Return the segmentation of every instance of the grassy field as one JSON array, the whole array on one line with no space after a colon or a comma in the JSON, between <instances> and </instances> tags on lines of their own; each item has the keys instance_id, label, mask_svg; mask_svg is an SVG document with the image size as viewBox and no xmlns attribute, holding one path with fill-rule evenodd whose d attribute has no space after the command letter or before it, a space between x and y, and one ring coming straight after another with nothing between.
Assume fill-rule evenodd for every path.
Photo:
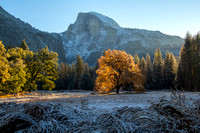
<instances>
[{"instance_id":1,"label":"grassy field","mask_svg":"<svg viewBox=\"0 0 200 133\"><path fill-rule=\"evenodd\" d=\"M0 98L0 103L9 102L21 103L40 102L51 102L60 103L64 105L67 105L79 107L86 106L91 109L96 110L107 111L121 107L127 106L130 107L135 107L148 108L151 104L153 102L158 100L162 97L164 97L169 100L171 93L172 92L166 91L153 91L147 92L140 94L125 94L121 92L121 94L117 95L114 93L110 95L108 95L96 94L91 91L37 91L30 93L26 93L22 95L16 96L18 95L12 96L10 96L6 98ZM195 99L199 97L200 93L198 92L184 92L184 94L187 98L188 99Z\"/></svg>"},{"instance_id":2,"label":"grassy field","mask_svg":"<svg viewBox=\"0 0 200 133\"><path fill-rule=\"evenodd\" d=\"M105 132L200 132L200 115L199 111L200 107L200 92L177 92L173 93L166 91L152 91L139 94L126 94L122 93L118 95L114 94L106 95L95 94L91 91L39 91L21 95L17 95L5 98L0 98L0 129L1 133L12 132L39 132L43 133L48 132L100 132L98 133Z\"/></svg>"}]
</instances>

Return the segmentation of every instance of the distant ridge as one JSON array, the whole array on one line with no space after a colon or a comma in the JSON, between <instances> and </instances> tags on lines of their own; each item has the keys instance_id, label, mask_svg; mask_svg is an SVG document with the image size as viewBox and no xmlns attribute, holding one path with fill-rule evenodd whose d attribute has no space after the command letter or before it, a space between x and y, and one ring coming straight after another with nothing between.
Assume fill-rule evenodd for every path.
<instances>
[{"instance_id":1,"label":"distant ridge","mask_svg":"<svg viewBox=\"0 0 200 133\"><path fill-rule=\"evenodd\" d=\"M65 53L62 41L62 39L59 34L52 34L45 32L43 32L34 28L29 24L24 22L17 18L11 15L7 12L0 6L0 40L4 42L2 43L6 46L8 45L19 46L24 38L25 40L26 38L27 45L29 46L30 50L32 50L36 52L39 49L44 48L46 45L50 48L48 49L58 53L60 61L66 62Z\"/></svg>"}]
</instances>

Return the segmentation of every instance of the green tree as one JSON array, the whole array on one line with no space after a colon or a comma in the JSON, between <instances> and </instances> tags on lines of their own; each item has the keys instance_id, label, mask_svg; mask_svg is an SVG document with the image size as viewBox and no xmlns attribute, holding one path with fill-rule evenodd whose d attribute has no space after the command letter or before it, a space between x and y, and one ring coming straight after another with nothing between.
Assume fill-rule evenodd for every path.
<instances>
[{"instance_id":1,"label":"green tree","mask_svg":"<svg viewBox=\"0 0 200 133\"><path fill-rule=\"evenodd\" d=\"M10 78L9 68L10 69L9 63L6 57L10 55L6 54L6 48L5 50L4 46L0 40L0 91L5 92L9 92L9 89L11 88L6 88L5 85L6 87L6 83Z\"/></svg>"},{"instance_id":2,"label":"green tree","mask_svg":"<svg viewBox=\"0 0 200 133\"><path fill-rule=\"evenodd\" d=\"M147 52L146 59L146 79L145 88L148 89L153 89L152 86L152 82L153 74L152 70L153 72L152 68L152 65L150 56Z\"/></svg>"},{"instance_id":3,"label":"green tree","mask_svg":"<svg viewBox=\"0 0 200 133\"><path fill-rule=\"evenodd\" d=\"M85 70L82 76L78 86L78 89L91 90L93 89L93 87L91 79L91 75L89 71L89 67L87 63L85 63Z\"/></svg>"},{"instance_id":4,"label":"green tree","mask_svg":"<svg viewBox=\"0 0 200 133\"><path fill-rule=\"evenodd\" d=\"M23 90L29 90L29 91L33 90L37 88L37 82L39 81L43 82L43 84L42 88L50 90L55 87L53 80L56 80L58 77L57 73L57 69L58 63L57 53L53 52L50 52L47 47L38 51L38 53L33 53L33 52L26 49L25 50L21 48L15 47L17 48L11 48L6 51L1 41L0 43L0 91L2 91L8 93L15 93L19 92Z\"/></svg>"},{"instance_id":5,"label":"green tree","mask_svg":"<svg viewBox=\"0 0 200 133\"><path fill-rule=\"evenodd\" d=\"M21 44L20 47L21 48L24 50L29 50L29 48L27 44L26 43L25 39L24 39Z\"/></svg>"},{"instance_id":6,"label":"green tree","mask_svg":"<svg viewBox=\"0 0 200 133\"><path fill-rule=\"evenodd\" d=\"M41 73L40 78L43 83L42 89L51 90L56 87L54 82L57 78L58 80L58 75L57 71L58 65L58 54L55 52L49 51L47 45L46 47L38 51L38 56L37 54L38 60L39 61L41 62L38 62L39 64L42 63L41 66L41 71L42 69Z\"/></svg>"},{"instance_id":7,"label":"green tree","mask_svg":"<svg viewBox=\"0 0 200 133\"><path fill-rule=\"evenodd\" d=\"M164 87L167 89L174 89L175 87L175 77L177 73L177 68L178 66L177 61L174 55L172 54L174 53L169 53L169 51L167 51L164 62L164 66L163 70L164 74Z\"/></svg>"},{"instance_id":8,"label":"green tree","mask_svg":"<svg viewBox=\"0 0 200 133\"><path fill-rule=\"evenodd\" d=\"M154 89L162 89L163 81L162 66L163 66L162 55L160 50L159 48L155 50L153 64L153 77L152 81L153 80L152 82Z\"/></svg>"},{"instance_id":9,"label":"green tree","mask_svg":"<svg viewBox=\"0 0 200 133\"><path fill-rule=\"evenodd\" d=\"M23 87L26 81L26 75L25 66L23 58L26 55L24 50L20 48L12 48L7 51L6 50L3 45L1 41L0 43L0 81L0 90L6 93L16 93L22 91L22 87Z\"/></svg>"},{"instance_id":10,"label":"green tree","mask_svg":"<svg viewBox=\"0 0 200 133\"><path fill-rule=\"evenodd\" d=\"M183 89L184 85L185 76L184 75L184 71L185 57L184 59L185 53L185 47L186 46L182 45L179 55L179 60L178 71L177 75L178 89Z\"/></svg>"},{"instance_id":11,"label":"green tree","mask_svg":"<svg viewBox=\"0 0 200 133\"><path fill-rule=\"evenodd\" d=\"M189 32L186 34L185 43L183 47L182 45L180 56L179 73L179 79L178 77L179 81L179 87L180 87L185 90L191 90L191 81L193 80L190 80L191 76L192 73L190 73L191 71L191 65L192 67L191 61L193 60L191 56L192 48L192 37L190 33Z\"/></svg>"},{"instance_id":12,"label":"green tree","mask_svg":"<svg viewBox=\"0 0 200 133\"><path fill-rule=\"evenodd\" d=\"M140 61L140 59L137 53L135 54L134 55L134 60L135 64L138 64Z\"/></svg>"},{"instance_id":13,"label":"green tree","mask_svg":"<svg viewBox=\"0 0 200 133\"><path fill-rule=\"evenodd\" d=\"M79 54L76 59L75 74L75 86L74 86L76 90L78 87L78 85L82 75L83 75L84 71L84 64L83 60L80 56Z\"/></svg>"},{"instance_id":14,"label":"green tree","mask_svg":"<svg viewBox=\"0 0 200 133\"><path fill-rule=\"evenodd\" d=\"M195 38L195 42L196 46L195 51L195 58L194 61L195 59L194 65L195 63L194 70L194 75L195 79L194 84L194 90L196 91L200 91L200 32L198 33L197 34Z\"/></svg>"},{"instance_id":15,"label":"green tree","mask_svg":"<svg viewBox=\"0 0 200 133\"><path fill-rule=\"evenodd\" d=\"M75 74L76 72L74 63L72 63L71 67L69 64L68 67L69 79L68 80L69 84L68 85L68 89L72 90L72 89L76 88L74 87L75 85Z\"/></svg>"},{"instance_id":16,"label":"green tree","mask_svg":"<svg viewBox=\"0 0 200 133\"><path fill-rule=\"evenodd\" d=\"M199 56L199 45L200 37L199 33L195 36L191 37L193 36L188 32L186 35L185 42L181 49L180 56L180 62L178 68L178 74L177 78L178 82L178 87L185 90L190 91L196 91L200 90L199 83L200 79L199 78L200 73L199 72L200 67L199 66L200 57Z\"/></svg>"},{"instance_id":17,"label":"green tree","mask_svg":"<svg viewBox=\"0 0 200 133\"><path fill-rule=\"evenodd\" d=\"M23 59L26 55L25 51L21 48L15 47L17 48L12 48L7 51L7 52L10 56L7 58L9 62L9 67L10 65L9 69L10 77L8 81L7 79L6 86L6 87L10 88L9 94L10 93L16 93L22 91L22 88L26 82L26 68L25 61Z\"/></svg>"},{"instance_id":18,"label":"green tree","mask_svg":"<svg viewBox=\"0 0 200 133\"><path fill-rule=\"evenodd\" d=\"M147 65L145 60L143 56L142 58L139 65L141 70L143 74L146 74L147 69L146 71L147 68Z\"/></svg>"},{"instance_id":19,"label":"green tree","mask_svg":"<svg viewBox=\"0 0 200 133\"><path fill-rule=\"evenodd\" d=\"M55 86L54 79L55 81L58 77L57 69L58 67L58 56L56 52L49 51L47 46L44 48L43 48L36 53L27 57L26 61L27 63L27 73L29 73L30 78L28 78L28 80L25 85L25 89L31 91L31 90L35 90L37 87L37 86L36 82L38 81L42 82L42 89L52 90Z\"/></svg>"},{"instance_id":20,"label":"green tree","mask_svg":"<svg viewBox=\"0 0 200 133\"><path fill-rule=\"evenodd\" d=\"M67 89L68 85L68 74L69 72L67 63L65 63L61 62L59 65L58 73L59 79L57 79L56 84L56 89L60 89L64 90Z\"/></svg>"},{"instance_id":21,"label":"green tree","mask_svg":"<svg viewBox=\"0 0 200 133\"><path fill-rule=\"evenodd\" d=\"M94 89L95 85L95 81L97 77L96 70L99 68L98 59L94 67L90 68L89 72L90 70L91 80L91 88Z\"/></svg>"}]
</instances>

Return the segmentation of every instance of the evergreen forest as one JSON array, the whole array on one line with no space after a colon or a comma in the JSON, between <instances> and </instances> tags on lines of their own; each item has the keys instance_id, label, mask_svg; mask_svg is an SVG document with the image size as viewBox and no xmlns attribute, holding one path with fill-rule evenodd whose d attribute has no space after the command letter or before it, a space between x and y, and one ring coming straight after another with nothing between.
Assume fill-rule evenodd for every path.
<instances>
[{"instance_id":1,"label":"evergreen forest","mask_svg":"<svg viewBox=\"0 0 200 133\"><path fill-rule=\"evenodd\" d=\"M91 67L77 54L76 62L69 64L61 62L59 64L58 55L56 52L49 51L47 46L44 48L40 49L36 52L30 51L24 39L19 47L5 47L1 41L0 44L0 91L5 94L26 91L30 92L34 90L42 89L49 90L92 90L101 93L109 93L115 90L118 94L120 89L131 91L162 90L165 89L169 90L173 89L177 90L194 91L200 91L200 33L193 36L189 33L186 33L185 42L180 50L179 57L174 56L174 54L168 51L166 52L163 58L161 51L158 47L154 53L154 57L151 57L147 52L146 57L139 57L136 52L133 57L124 51L116 50L105 50L103 54L97 62L95 66Z\"/></svg>"}]
</instances>

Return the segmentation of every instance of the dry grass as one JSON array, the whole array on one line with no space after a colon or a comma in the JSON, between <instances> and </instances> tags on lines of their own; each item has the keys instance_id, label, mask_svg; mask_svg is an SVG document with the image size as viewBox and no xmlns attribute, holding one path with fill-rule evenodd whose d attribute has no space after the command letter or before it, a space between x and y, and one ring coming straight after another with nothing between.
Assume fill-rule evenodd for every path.
<instances>
[{"instance_id":1,"label":"dry grass","mask_svg":"<svg viewBox=\"0 0 200 133\"><path fill-rule=\"evenodd\" d=\"M19 131L17 132L39 132L43 133L48 132L56 132L60 133L65 132L137 132L200 132L200 115L199 111L200 107L199 100L199 96L194 93L186 93L154 92L149 92L140 94L101 95L90 95L90 93L63 93L55 93L51 94L41 93L30 99L26 98L26 103L22 102L15 103L11 102L7 103L0 103L0 130L2 133ZM191 95L194 99L190 99Z\"/></svg>"},{"instance_id":2,"label":"dry grass","mask_svg":"<svg viewBox=\"0 0 200 133\"><path fill-rule=\"evenodd\" d=\"M23 91L18 93L12 94L7 94L0 92L0 98L13 98L17 97L22 96L30 95L31 93Z\"/></svg>"}]
</instances>

